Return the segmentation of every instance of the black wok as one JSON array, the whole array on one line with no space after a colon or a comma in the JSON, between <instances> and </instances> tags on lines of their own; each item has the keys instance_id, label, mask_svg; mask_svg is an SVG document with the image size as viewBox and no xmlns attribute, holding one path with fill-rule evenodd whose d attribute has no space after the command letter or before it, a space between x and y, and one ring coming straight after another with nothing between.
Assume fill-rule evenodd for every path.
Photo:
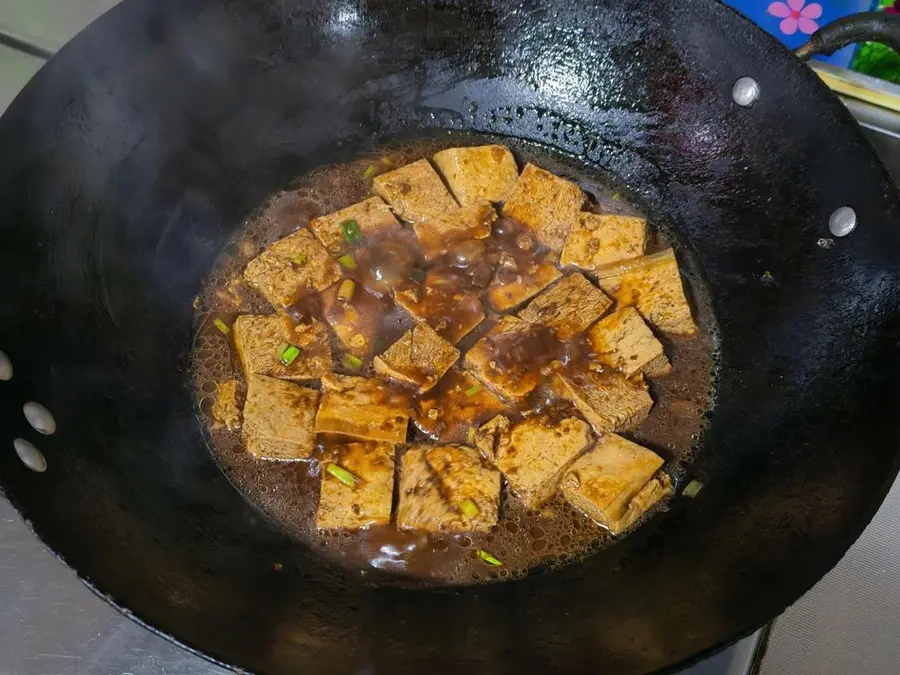
<instances>
[{"instance_id":1,"label":"black wok","mask_svg":"<svg viewBox=\"0 0 900 675\"><path fill-rule=\"evenodd\" d=\"M4 451L0 453L0 487L37 534L99 594L154 629L220 662L262 673L637 673L669 668L747 634L783 610L834 565L873 515L898 471L900 331L900 211L893 185L847 112L811 72L774 41L726 8L708 0L471 2L240 0L127 0L66 46L31 82L0 121L0 347L11 357L16 376L0 385ZM478 588L412 590L359 583L286 536L247 505L213 462L204 444L187 377L194 297L226 239L263 198L314 166L348 159L391 139L436 135L446 128L525 138L576 157L588 169L618 175L656 222L673 230L687 272L711 297L719 338L716 404L693 470L706 487L609 549L560 571ZM28 427L20 409L33 399L55 414L58 432L43 438ZM45 474L26 469L10 446L16 436L33 440L49 461ZM855 209L859 223L852 235L829 242L828 217L842 205ZM732 102L732 84L743 75L757 79L762 96L750 109Z\"/></svg>"}]
</instances>

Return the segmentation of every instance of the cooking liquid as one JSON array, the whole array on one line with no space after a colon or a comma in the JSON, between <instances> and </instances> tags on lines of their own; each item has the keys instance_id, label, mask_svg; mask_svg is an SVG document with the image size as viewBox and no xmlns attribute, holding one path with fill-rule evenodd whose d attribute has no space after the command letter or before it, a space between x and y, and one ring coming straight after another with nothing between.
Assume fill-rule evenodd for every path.
<instances>
[{"instance_id":1,"label":"cooking liquid","mask_svg":"<svg viewBox=\"0 0 900 675\"><path fill-rule=\"evenodd\" d=\"M239 280L244 265L271 243L307 224L312 217L327 214L371 196L370 166L380 173L451 147L495 142L483 136L453 136L394 147L343 165L324 167L295 182L293 189L272 197L240 230L218 263L197 300L197 335L193 357L193 378L211 453L236 488L256 507L294 537L342 566L362 572L374 568L396 572L407 578L443 583L463 584L520 577L537 568L557 568L612 543L615 538L557 496L538 512L529 512L504 485L499 523L491 532L456 535L398 531L392 526L378 526L358 532L316 530L315 523L320 463L257 460L245 450L240 435L213 424L209 411L219 380L244 378L231 341L212 326L215 317L229 324L238 313L271 313L269 305ZM643 425L623 435L656 451L668 461L665 468L677 481L687 471L713 397L713 320L700 290L685 282L700 330L693 338L661 338L673 368L672 374L649 381L655 405ZM587 367L586 346L581 338L563 343L538 331L516 344L495 344L498 360L514 358L516 353L528 355L528 365L548 366L555 358L569 373ZM561 158L502 139L519 157L578 182L594 201L592 208L603 213L641 214L635 207ZM367 292L366 307L380 323L375 353L383 351L413 325L412 319L388 297ZM510 415L545 414L553 418L582 415L569 403L556 397L552 387L540 386ZM506 234L501 220L488 243L488 250L507 253L521 262L526 253L516 244L522 228ZM463 273L450 269L449 261L437 261L452 279L470 289L488 283L472 265ZM315 296L299 301L289 312L298 320L322 314L321 302ZM456 345L463 353L495 324L486 306L487 319ZM352 275L361 281L374 263L361 248L357 256L363 262ZM410 422L407 442L435 442ZM648 253L670 246L659 231L652 233ZM335 371L351 373L340 365L344 347L334 339ZM477 556L480 548L504 563L499 567L489 566ZM326 445L346 439L319 435L319 456ZM361 374L372 375L370 360ZM666 507L664 501L646 516ZM422 398L440 391L441 384Z\"/></svg>"}]
</instances>

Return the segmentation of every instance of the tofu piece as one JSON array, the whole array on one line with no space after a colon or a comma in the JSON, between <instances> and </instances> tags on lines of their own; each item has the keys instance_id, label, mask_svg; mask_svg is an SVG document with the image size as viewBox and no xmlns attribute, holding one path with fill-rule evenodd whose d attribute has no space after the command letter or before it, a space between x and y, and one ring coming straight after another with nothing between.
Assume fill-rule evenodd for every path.
<instances>
[{"instance_id":1,"label":"tofu piece","mask_svg":"<svg viewBox=\"0 0 900 675\"><path fill-rule=\"evenodd\" d=\"M496 465L497 451L501 438L508 436L511 425L510 419L504 415L497 415L477 429L475 437L475 445L483 457L492 464Z\"/></svg>"},{"instance_id":2,"label":"tofu piece","mask_svg":"<svg viewBox=\"0 0 900 675\"><path fill-rule=\"evenodd\" d=\"M484 309L478 294L464 289L461 278L442 267L432 267L427 272L422 284L410 281L395 289L394 298L396 303L418 320L427 322L442 337L454 345L481 323L485 317Z\"/></svg>"},{"instance_id":3,"label":"tofu piece","mask_svg":"<svg viewBox=\"0 0 900 675\"><path fill-rule=\"evenodd\" d=\"M617 299L617 308L633 306L650 325L665 334L678 335L693 335L697 330L683 288L676 258L671 248L655 254L599 268L595 271L600 288Z\"/></svg>"},{"instance_id":4,"label":"tofu piece","mask_svg":"<svg viewBox=\"0 0 900 675\"><path fill-rule=\"evenodd\" d=\"M584 331L602 316L612 304L612 300L580 273L575 273L562 279L536 298L518 314L519 318L532 323L539 322L554 330L559 338L564 340L569 339Z\"/></svg>"},{"instance_id":5,"label":"tofu piece","mask_svg":"<svg viewBox=\"0 0 900 675\"><path fill-rule=\"evenodd\" d=\"M647 512L662 500L672 494L674 490L672 479L666 473L661 473L656 477L651 479L629 503L625 515L608 527L611 533L617 535L627 530L643 517Z\"/></svg>"},{"instance_id":6,"label":"tofu piece","mask_svg":"<svg viewBox=\"0 0 900 675\"><path fill-rule=\"evenodd\" d=\"M445 442L467 442L471 444L475 439L471 437L479 425L487 419L507 409L508 405L470 374L463 371L451 370L444 377L436 389L418 401L414 423L420 430L435 439Z\"/></svg>"},{"instance_id":7,"label":"tofu piece","mask_svg":"<svg viewBox=\"0 0 900 675\"><path fill-rule=\"evenodd\" d=\"M323 456L319 497L316 515L316 526L320 529L344 529L353 531L376 525L389 525L391 517L394 480L394 445L375 441L364 441L329 447ZM349 472L359 479L356 485L346 485L324 469L330 462Z\"/></svg>"},{"instance_id":8,"label":"tofu piece","mask_svg":"<svg viewBox=\"0 0 900 675\"><path fill-rule=\"evenodd\" d=\"M604 318L591 327L587 334L595 359L606 367L617 370L628 378L640 372L649 377L664 375L672 371L662 345L638 313L633 307L625 307Z\"/></svg>"},{"instance_id":9,"label":"tofu piece","mask_svg":"<svg viewBox=\"0 0 900 675\"><path fill-rule=\"evenodd\" d=\"M444 185L440 177L431 165L425 158L378 176L373 179L373 188L377 195L390 205L396 215L409 222L415 223L432 217L439 216L458 209L458 204Z\"/></svg>"},{"instance_id":10,"label":"tofu piece","mask_svg":"<svg viewBox=\"0 0 900 675\"><path fill-rule=\"evenodd\" d=\"M518 178L518 168L515 160L509 149L501 145L486 145L484 146L451 148L437 153L432 158L435 165L443 177L457 201L464 206L483 200L498 202L505 200L510 193Z\"/></svg>"},{"instance_id":11,"label":"tofu piece","mask_svg":"<svg viewBox=\"0 0 900 675\"><path fill-rule=\"evenodd\" d=\"M562 249L569 233L578 218L585 200L582 190L575 184L529 163L524 168L502 209L503 215L508 216L528 227L540 243L558 252Z\"/></svg>"},{"instance_id":12,"label":"tofu piece","mask_svg":"<svg viewBox=\"0 0 900 675\"><path fill-rule=\"evenodd\" d=\"M568 235L560 256L560 265L574 265L584 270L592 271L604 265L643 256L647 240L647 223L644 218L618 215L601 215L588 212L581 212Z\"/></svg>"},{"instance_id":13,"label":"tofu piece","mask_svg":"<svg viewBox=\"0 0 900 675\"><path fill-rule=\"evenodd\" d=\"M232 326L236 349L246 378L256 374L296 381L319 379L325 372L330 372L332 364L332 354L327 328L321 322L314 320L296 325L289 316L282 314L266 315L239 315ZM289 365L284 365L281 360L280 347L284 344L293 345L301 350L300 355Z\"/></svg>"},{"instance_id":14,"label":"tofu piece","mask_svg":"<svg viewBox=\"0 0 900 675\"><path fill-rule=\"evenodd\" d=\"M495 275L486 292L488 305L497 312L503 313L514 310L564 275L549 261L534 260L520 266L517 275L513 281L504 281L500 274Z\"/></svg>"},{"instance_id":15,"label":"tofu piece","mask_svg":"<svg viewBox=\"0 0 900 675\"><path fill-rule=\"evenodd\" d=\"M563 496L571 505L604 527L617 534L638 519L640 515L664 496L663 484L658 481L640 499L636 499L664 463L663 459L652 451L615 434L607 434L600 438L592 449L575 461L565 473L560 485ZM635 501L634 510L628 508Z\"/></svg>"},{"instance_id":16,"label":"tofu piece","mask_svg":"<svg viewBox=\"0 0 900 675\"><path fill-rule=\"evenodd\" d=\"M521 499L528 509L536 510L552 497L567 467L591 444L592 438L589 424L573 416L554 423L545 417L529 417L514 425L505 433L500 433L496 443L494 464L505 476L512 492Z\"/></svg>"},{"instance_id":17,"label":"tofu piece","mask_svg":"<svg viewBox=\"0 0 900 675\"><path fill-rule=\"evenodd\" d=\"M260 375L251 375L248 379L248 390L244 411L243 440L248 451L257 458L279 460L307 460L314 451L316 439L313 429L313 423L320 395L318 391L278 379Z\"/></svg>"},{"instance_id":18,"label":"tofu piece","mask_svg":"<svg viewBox=\"0 0 900 675\"><path fill-rule=\"evenodd\" d=\"M310 228L318 240L332 256L339 256L350 248L350 244L346 239L341 224L350 220L356 221L361 235L365 237L370 236L389 230L400 228L400 224L388 206L380 197L372 197L331 214L311 219Z\"/></svg>"},{"instance_id":19,"label":"tofu piece","mask_svg":"<svg viewBox=\"0 0 900 675\"><path fill-rule=\"evenodd\" d=\"M418 445L409 448L402 456L400 468L397 525L400 530L421 530L431 532L468 532L487 531L497 524L500 504L501 477L499 472L484 464L477 451L470 447L449 445L440 446ZM467 499L474 503L478 513L466 515L463 504Z\"/></svg>"},{"instance_id":20,"label":"tofu piece","mask_svg":"<svg viewBox=\"0 0 900 675\"><path fill-rule=\"evenodd\" d=\"M601 373L589 371L572 376L562 375L558 376L567 390L569 399L575 404L594 429L597 434L625 431L636 427L646 420L653 403L642 377L629 379L620 373L612 372Z\"/></svg>"},{"instance_id":21,"label":"tofu piece","mask_svg":"<svg viewBox=\"0 0 900 675\"><path fill-rule=\"evenodd\" d=\"M427 392L435 386L447 370L459 359L460 353L454 346L442 338L426 323L419 323L411 328L383 353L374 359L375 371L382 375L416 387L419 393Z\"/></svg>"},{"instance_id":22,"label":"tofu piece","mask_svg":"<svg viewBox=\"0 0 900 675\"><path fill-rule=\"evenodd\" d=\"M393 443L405 443L410 412L408 399L401 394L392 391L379 379L333 374L325 374L322 379L323 394L320 406L316 415L314 428L316 433L335 433L362 439L377 440Z\"/></svg>"},{"instance_id":23,"label":"tofu piece","mask_svg":"<svg viewBox=\"0 0 900 675\"><path fill-rule=\"evenodd\" d=\"M413 227L425 259L430 262L443 255L457 243L472 239L483 239L489 237L492 231L492 224L497 218L497 213L489 202L483 200L474 204L425 217L414 223Z\"/></svg>"},{"instance_id":24,"label":"tofu piece","mask_svg":"<svg viewBox=\"0 0 900 675\"><path fill-rule=\"evenodd\" d=\"M294 303L304 292L323 290L340 278L341 274L339 264L332 259L324 248L307 229L301 229L296 232L272 244L259 255L248 263L244 271L244 278L248 284L261 293L274 308L283 309Z\"/></svg>"},{"instance_id":25,"label":"tofu piece","mask_svg":"<svg viewBox=\"0 0 900 675\"><path fill-rule=\"evenodd\" d=\"M214 402L211 411L214 421L232 431L239 429L242 423L242 416L241 409L238 403L238 381L234 379L228 379L217 383Z\"/></svg>"},{"instance_id":26,"label":"tofu piece","mask_svg":"<svg viewBox=\"0 0 900 675\"><path fill-rule=\"evenodd\" d=\"M377 297L364 288L361 283L356 283L352 298L348 300L338 297L343 279L321 293L323 316L328 324L332 328L342 344L353 354L362 358L369 356L375 348L375 343L381 328L381 322L384 315L390 311L391 300Z\"/></svg>"}]
</instances>

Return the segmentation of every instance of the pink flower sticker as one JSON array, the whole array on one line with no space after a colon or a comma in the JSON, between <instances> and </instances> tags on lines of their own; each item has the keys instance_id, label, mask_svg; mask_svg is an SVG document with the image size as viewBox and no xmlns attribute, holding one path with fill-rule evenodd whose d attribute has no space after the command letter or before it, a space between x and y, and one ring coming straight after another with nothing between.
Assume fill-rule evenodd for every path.
<instances>
[{"instance_id":1,"label":"pink flower sticker","mask_svg":"<svg viewBox=\"0 0 900 675\"><path fill-rule=\"evenodd\" d=\"M786 2L777 1L770 4L767 11L774 17L784 19L780 22L779 29L786 35L794 35L798 29L803 33L809 35L817 31L819 27L815 20L822 16L823 8L819 3L812 2L806 5L806 0L786 0Z\"/></svg>"}]
</instances>

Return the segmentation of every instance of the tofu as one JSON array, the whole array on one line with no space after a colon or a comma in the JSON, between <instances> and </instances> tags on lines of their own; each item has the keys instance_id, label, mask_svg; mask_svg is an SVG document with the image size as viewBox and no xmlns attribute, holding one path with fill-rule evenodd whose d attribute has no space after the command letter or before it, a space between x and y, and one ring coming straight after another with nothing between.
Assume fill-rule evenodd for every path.
<instances>
[{"instance_id":1,"label":"tofu","mask_svg":"<svg viewBox=\"0 0 900 675\"><path fill-rule=\"evenodd\" d=\"M248 379L248 390L244 411L243 440L249 453L260 459L285 460L306 460L313 454L316 442L313 424L320 395L318 391L279 379L258 375L251 375Z\"/></svg>"},{"instance_id":2,"label":"tofu","mask_svg":"<svg viewBox=\"0 0 900 675\"><path fill-rule=\"evenodd\" d=\"M486 238L491 235L493 222L497 219L497 213L489 202L483 200L473 204L425 217L414 223L413 228L426 261L432 261L443 255L456 244L465 240Z\"/></svg>"},{"instance_id":3,"label":"tofu","mask_svg":"<svg viewBox=\"0 0 900 675\"><path fill-rule=\"evenodd\" d=\"M214 402L211 411L214 421L232 431L239 429L242 423L242 416L241 409L238 403L238 381L234 379L228 379L217 383Z\"/></svg>"},{"instance_id":4,"label":"tofu","mask_svg":"<svg viewBox=\"0 0 900 675\"><path fill-rule=\"evenodd\" d=\"M636 427L646 420L653 403L642 377L629 379L620 373L612 372L601 373L590 371L573 376L567 375L559 376L568 394L568 398L575 404L594 429L597 434L625 431Z\"/></svg>"},{"instance_id":5,"label":"tofu","mask_svg":"<svg viewBox=\"0 0 900 675\"><path fill-rule=\"evenodd\" d=\"M615 298L617 302L617 308L633 306L648 323L662 333L673 335L693 335L698 329L692 317L690 307L685 296L676 258L671 248L655 254L598 268L595 272L600 288Z\"/></svg>"},{"instance_id":6,"label":"tofu","mask_svg":"<svg viewBox=\"0 0 900 675\"><path fill-rule=\"evenodd\" d=\"M666 474L661 472L658 476L650 480L630 502L624 515L608 527L611 532L617 535L627 530L642 518L648 511L665 498L671 495L674 490L672 479Z\"/></svg>"},{"instance_id":7,"label":"tofu","mask_svg":"<svg viewBox=\"0 0 900 675\"><path fill-rule=\"evenodd\" d=\"M394 296L395 302L417 320L427 322L442 337L454 345L481 323L485 317L484 309L477 293L464 290L458 276L444 273L442 268L432 267L427 272L423 283L419 284L411 281L395 289Z\"/></svg>"},{"instance_id":8,"label":"tofu","mask_svg":"<svg viewBox=\"0 0 900 675\"><path fill-rule=\"evenodd\" d=\"M617 534L634 522L651 506L659 501L665 493L661 481L656 481L649 491L638 497L664 463L663 459L652 451L615 434L607 434L599 439L593 448L575 461L565 473L560 486L562 495L572 506L612 532ZM634 508L629 508L634 501Z\"/></svg>"},{"instance_id":9,"label":"tofu","mask_svg":"<svg viewBox=\"0 0 900 675\"><path fill-rule=\"evenodd\" d=\"M386 302L366 290L360 283L356 283L352 297L349 301L338 296L342 280L321 293L323 317L349 352L359 357L364 358L371 354L375 347L375 343L381 328L382 319L389 310L390 298Z\"/></svg>"},{"instance_id":10,"label":"tofu","mask_svg":"<svg viewBox=\"0 0 900 675\"><path fill-rule=\"evenodd\" d=\"M562 279L533 300L526 308L519 312L519 318L532 323L541 323L554 330L560 339L567 340L583 332L606 312L612 304L612 300L580 273L576 273Z\"/></svg>"},{"instance_id":11,"label":"tofu","mask_svg":"<svg viewBox=\"0 0 900 675\"><path fill-rule=\"evenodd\" d=\"M337 257L349 249L350 245L345 236L341 224L347 221L353 220L357 223L361 236L367 237L401 227L400 223L394 216L391 210L380 197L372 197L331 214L311 219L310 228L315 236L331 255Z\"/></svg>"},{"instance_id":12,"label":"tofu","mask_svg":"<svg viewBox=\"0 0 900 675\"><path fill-rule=\"evenodd\" d=\"M501 145L488 145L484 146L452 148L438 152L432 158L435 165L443 177L457 201L463 206L473 204L481 200L496 202L504 201L510 193L518 178L518 168L515 160L509 149Z\"/></svg>"},{"instance_id":13,"label":"tofu","mask_svg":"<svg viewBox=\"0 0 900 675\"><path fill-rule=\"evenodd\" d=\"M441 446L417 445L409 448L403 455L400 467L397 527L402 530L416 530L452 533L489 531L498 521L501 487L501 477L499 472L484 464L478 453L472 447L447 445ZM467 515L465 511L472 506L462 504L469 499L477 512Z\"/></svg>"},{"instance_id":14,"label":"tofu","mask_svg":"<svg viewBox=\"0 0 900 675\"><path fill-rule=\"evenodd\" d=\"M342 529L354 531L376 525L389 525L391 517L394 481L394 445L375 441L364 441L329 447L323 456L319 497L316 515L316 526L320 529ZM358 480L357 485L348 485L340 481L326 470L327 464L334 464L354 475Z\"/></svg>"},{"instance_id":15,"label":"tofu","mask_svg":"<svg viewBox=\"0 0 900 675\"><path fill-rule=\"evenodd\" d=\"M451 370L444 377L436 389L432 390L427 397L420 398L417 404L414 422L417 428L434 439L445 442L473 442L472 435L482 422L495 415L506 410L509 406L470 374L463 371Z\"/></svg>"},{"instance_id":16,"label":"tofu","mask_svg":"<svg viewBox=\"0 0 900 675\"><path fill-rule=\"evenodd\" d=\"M501 438L508 436L511 425L510 419L504 415L497 415L477 429L475 436L475 445L484 459L494 465L496 464L497 454L497 450Z\"/></svg>"},{"instance_id":17,"label":"tofu","mask_svg":"<svg viewBox=\"0 0 900 675\"><path fill-rule=\"evenodd\" d=\"M496 312L503 313L515 310L524 303L563 276L553 263L549 261L534 260L530 262L520 265L517 276L511 281L501 280L501 276L497 274L487 288L486 295L489 306Z\"/></svg>"},{"instance_id":18,"label":"tofu","mask_svg":"<svg viewBox=\"0 0 900 675\"><path fill-rule=\"evenodd\" d=\"M544 417L529 417L514 425L505 433L499 433L494 451L494 464L504 475L512 492L531 510L538 509L553 496L566 469L580 454L590 446L592 439L590 428L586 422L572 416L555 423Z\"/></svg>"},{"instance_id":19,"label":"tofu","mask_svg":"<svg viewBox=\"0 0 900 675\"><path fill-rule=\"evenodd\" d=\"M503 207L502 213L527 226L539 242L557 252L562 249L571 229L577 220L585 201L584 193L577 185L529 163L524 168Z\"/></svg>"},{"instance_id":20,"label":"tofu","mask_svg":"<svg viewBox=\"0 0 900 675\"><path fill-rule=\"evenodd\" d=\"M381 380L370 378L333 374L325 374L322 379L322 400L315 418L315 433L335 433L362 439L378 440L396 444L405 442L410 411L407 397L392 391Z\"/></svg>"},{"instance_id":21,"label":"tofu","mask_svg":"<svg viewBox=\"0 0 900 675\"><path fill-rule=\"evenodd\" d=\"M583 211L578 216L566 240L560 256L560 266L574 265L584 270L592 271L602 266L612 263L643 256L647 240L647 223L644 218L618 215L601 215Z\"/></svg>"},{"instance_id":22,"label":"tofu","mask_svg":"<svg viewBox=\"0 0 900 675\"><path fill-rule=\"evenodd\" d=\"M660 376L671 372L671 366L662 345L638 313L633 307L625 307L604 318L589 329L588 337L595 360L610 369L616 370L629 377L641 372L648 377Z\"/></svg>"},{"instance_id":23,"label":"tofu","mask_svg":"<svg viewBox=\"0 0 900 675\"><path fill-rule=\"evenodd\" d=\"M332 353L327 329L323 323L314 320L296 325L289 316L282 314L266 315L239 315L232 326L236 349L246 378L256 374L296 381L317 380L332 368ZM300 355L289 365L284 365L281 360L281 347L285 344L300 348Z\"/></svg>"},{"instance_id":24,"label":"tofu","mask_svg":"<svg viewBox=\"0 0 900 675\"><path fill-rule=\"evenodd\" d=\"M414 386L419 393L427 392L436 385L447 370L459 359L460 353L454 346L442 338L426 323L419 323L411 328L383 353L374 359L375 370L381 375Z\"/></svg>"},{"instance_id":25,"label":"tofu","mask_svg":"<svg viewBox=\"0 0 900 675\"><path fill-rule=\"evenodd\" d=\"M458 204L447 189L438 174L425 158L373 178L373 188L377 195L390 205L395 214L404 220L413 223L444 214L458 209Z\"/></svg>"},{"instance_id":26,"label":"tofu","mask_svg":"<svg viewBox=\"0 0 900 675\"><path fill-rule=\"evenodd\" d=\"M324 248L306 228L300 230L274 243L247 264L243 275L248 284L261 293L274 308L283 309L292 304L305 292L323 290L340 278L341 272L338 263L332 259Z\"/></svg>"}]
</instances>

